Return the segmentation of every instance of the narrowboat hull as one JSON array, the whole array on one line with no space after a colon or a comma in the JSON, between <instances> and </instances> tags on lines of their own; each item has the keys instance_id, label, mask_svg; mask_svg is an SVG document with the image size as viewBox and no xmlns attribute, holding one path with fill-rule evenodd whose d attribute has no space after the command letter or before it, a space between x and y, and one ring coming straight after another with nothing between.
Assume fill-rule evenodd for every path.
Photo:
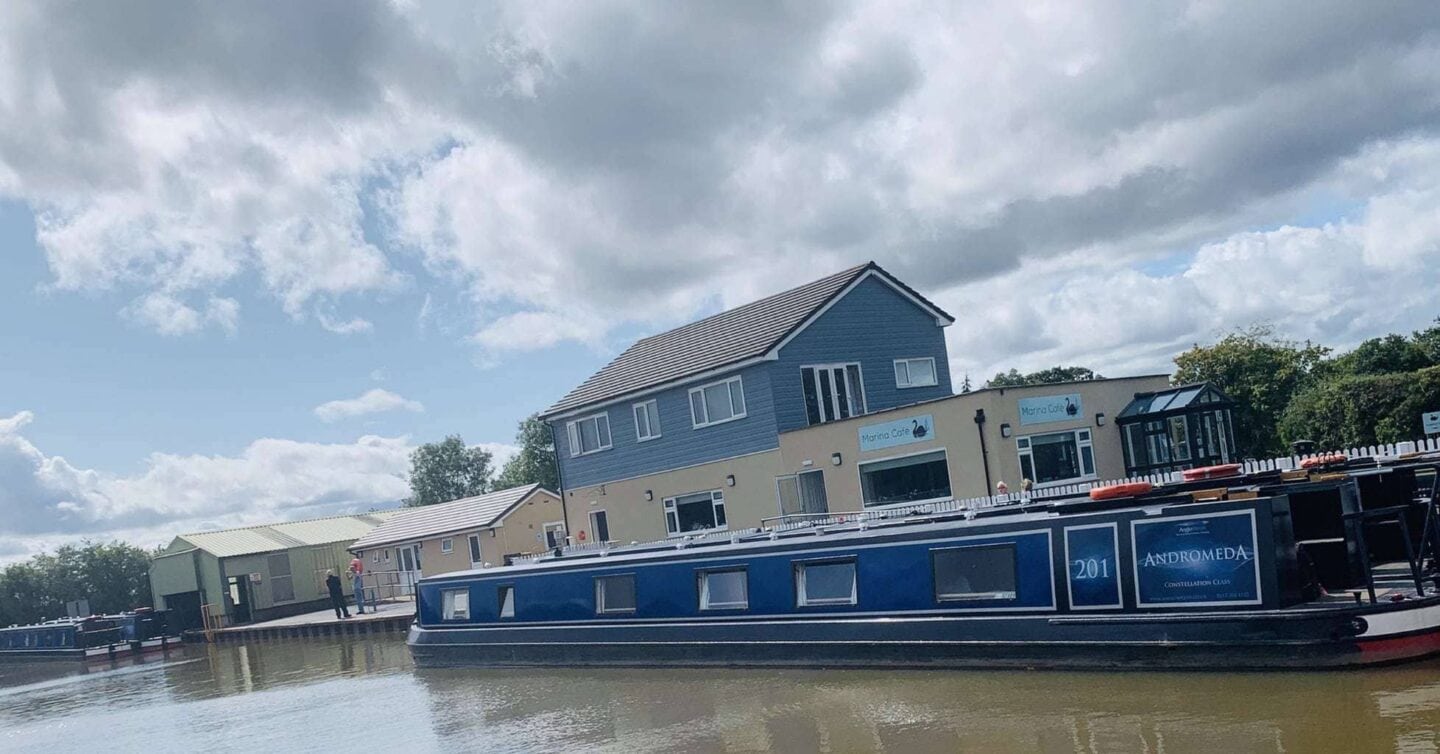
<instances>
[{"instance_id":1,"label":"narrowboat hull","mask_svg":"<svg viewBox=\"0 0 1440 754\"><path fill-rule=\"evenodd\" d=\"M828 616L824 619L640 622L464 628L411 628L408 640L417 663L426 666L463 665L510 666L754 666L823 667L1119 669L1330 669L1384 665L1440 655L1440 596L1398 604L1324 610L1192 613L1143 616L1045 615L1002 617L950 616Z\"/></svg>"}]
</instances>

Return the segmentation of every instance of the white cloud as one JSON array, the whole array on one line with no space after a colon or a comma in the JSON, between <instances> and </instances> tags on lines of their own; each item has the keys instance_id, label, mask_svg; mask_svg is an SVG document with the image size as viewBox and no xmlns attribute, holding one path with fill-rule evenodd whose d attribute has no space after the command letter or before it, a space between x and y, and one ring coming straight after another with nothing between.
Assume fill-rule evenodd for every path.
<instances>
[{"instance_id":1,"label":"white cloud","mask_svg":"<svg viewBox=\"0 0 1440 754\"><path fill-rule=\"evenodd\" d=\"M317 406L312 412L324 422L333 422L349 418L390 411L403 410L413 412L424 412L424 406L419 402L407 399L395 393L382 389L374 388L355 398L330 401Z\"/></svg>"},{"instance_id":2,"label":"white cloud","mask_svg":"<svg viewBox=\"0 0 1440 754\"><path fill-rule=\"evenodd\" d=\"M363 318L355 317L344 321L337 319L325 311L317 310L316 316L323 329L336 334L346 335L369 332L373 329L373 323Z\"/></svg>"},{"instance_id":3,"label":"white cloud","mask_svg":"<svg viewBox=\"0 0 1440 754\"><path fill-rule=\"evenodd\" d=\"M133 321L152 328L162 335L175 336L192 334L212 325L230 336L238 331L239 313L239 303L233 299L213 296L208 298L203 313L168 293L156 292L142 297L125 309L125 314Z\"/></svg>"}]
</instances>

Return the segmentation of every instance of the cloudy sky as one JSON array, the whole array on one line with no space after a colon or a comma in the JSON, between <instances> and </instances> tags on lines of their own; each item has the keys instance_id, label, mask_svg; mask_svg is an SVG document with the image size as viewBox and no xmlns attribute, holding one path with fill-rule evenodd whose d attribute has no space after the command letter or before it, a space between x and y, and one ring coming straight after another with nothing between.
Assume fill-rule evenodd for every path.
<instances>
[{"instance_id":1,"label":"cloudy sky","mask_svg":"<svg viewBox=\"0 0 1440 754\"><path fill-rule=\"evenodd\" d=\"M980 379L1002 369L1077 363L1111 374L1166 369L1175 351L1254 321L1341 347L1375 334L1420 328L1440 312L1440 3L1192 2L582 3L358 2L135 2L8 2L0 29L0 561L81 537L123 536L150 547L179 531L388 505L405 493L406 456L413 445L454 432L506 454L517 420L560 396L635 338L872 258L958 315L948 335L953 370Z\"/></svg>"}]
</instances>

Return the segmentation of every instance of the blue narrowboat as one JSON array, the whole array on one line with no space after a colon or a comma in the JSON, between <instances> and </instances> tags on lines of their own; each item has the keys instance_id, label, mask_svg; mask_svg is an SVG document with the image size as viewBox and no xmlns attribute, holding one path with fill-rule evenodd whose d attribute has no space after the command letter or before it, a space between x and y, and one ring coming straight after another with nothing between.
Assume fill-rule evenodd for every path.
<instances>
[{"instance_id":1,"label":"blue narrowboat","mask_svg":"<svg viewBox=\"0 0 1440 754\"><path fill-rule=\"evenodd\" d=\"M66 660L94 660L111 659L177 646L180 642L178 637L170 636L166 626L165 612L145 609L114 615L59 619L37 624L0 627L0 660Z\"/></svg>"},{"instance_id":2,"label":"blue narrowboat","mask_svg":"<svg viewBox=\"0 0 1440 754\"><path fill-rule=\"evenodd\" d=\"M1337 461L1307 470L1241 475L1238 466L1192 475L1194 482L1093 491L1087 496L989 506L959 501L839 515L701 538L632 545L564 547L511 565L424 578L417 587L417 617L407 639L419 664L544 665L666 665L1125 668L1333 668L1392 663L1440 653L1440 582L1434 569L1440 542L1435 459Z\"/></svg>"}]
</instances>

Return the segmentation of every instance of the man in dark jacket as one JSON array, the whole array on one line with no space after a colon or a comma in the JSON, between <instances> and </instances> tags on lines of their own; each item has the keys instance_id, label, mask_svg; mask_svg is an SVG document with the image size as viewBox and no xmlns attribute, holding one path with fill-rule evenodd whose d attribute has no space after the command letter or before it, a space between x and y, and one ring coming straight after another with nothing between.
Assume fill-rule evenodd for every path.
<instances>
[{"instance_id":1,"label":"man in dark jacket","mask_svg":"<svg viewBox=\"0 0 1440 754\"><path fill-rule=\"evenodd\" d=\"M327 575L325 581L337 619L350 617L343 592L340 578L331 570L327 570Z\"/></svg>"}]
</instances>

